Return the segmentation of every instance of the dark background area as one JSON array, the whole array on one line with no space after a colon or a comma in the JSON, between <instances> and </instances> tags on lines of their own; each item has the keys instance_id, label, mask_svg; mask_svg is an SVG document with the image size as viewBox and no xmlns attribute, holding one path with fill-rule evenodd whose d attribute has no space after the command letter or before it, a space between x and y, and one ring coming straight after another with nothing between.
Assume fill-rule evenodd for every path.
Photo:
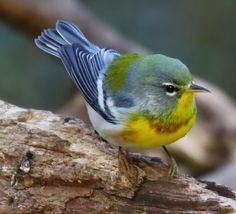
<instances>
[{"instance_id":1,"label":"dark background area","mask_svg":"<svg viewBox=\"0 0 236 214\"><path fill-rule=\"evenodd\" d=\"M236 36L236 1L232 0L223 1L221 0L205 0L191 1L187 0L175 1L152 0L146 1L123 0L117 1L101 0L99 1L87 0L84 3L89 6L95 15L100 19L111 26L126 37L139 43L150 49L153 53L161 53L173 57L178 58L188 66L193 74L216 84L223 88L226 92L235 98L236 96L235 74L236 70L236 44L235 40ZM35 47L33 40L20 33L2 22L0 22L0 62L1 66L0 73L0 98L5 100L25 107L40 108L53 110L63 105L72 96L74 89L60 61L51 56L45 54Z\"/></svg>"},{"instance_id":2,"label":"dark background area","mask_svg":"<svg viewBox=\"0 0 236 214\"><path fill-rule=\"evenodd\" d=\"M185 0L177 1L157 1L153 0L145 1L138 1L138 4L133 1L116 1L112 2L108 0L94 1L90 0L84 2L88 3L96 14L107 23L113 26L126 36L137 41L147 47L152 51L156 53L160 53L178 58L184 62L189 67L193 74L206 79L224 88L232 96L236 97L236 88L235 84L236 74L236 62L235 58L236 54L236 30L234 26L236 26L236 1L231 0L227 1L215 0L210 0L206 1L202 0L194 1Z\"/></svg>"}]
</instances>

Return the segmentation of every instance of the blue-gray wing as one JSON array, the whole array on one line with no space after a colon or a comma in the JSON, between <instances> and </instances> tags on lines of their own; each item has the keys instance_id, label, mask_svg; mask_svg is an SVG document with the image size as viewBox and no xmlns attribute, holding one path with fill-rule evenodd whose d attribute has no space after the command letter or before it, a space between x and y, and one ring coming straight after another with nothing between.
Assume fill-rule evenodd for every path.
<instances>
[{"instance_id":1,"label":"blue-gray wing","mask_svg":"<svg viewBox=\"0 0 236 214\"><path fill-rule=\"evenodd\" d=\"M110 111L105 102L106 98L106 94L103 90L99 91L98 80L103 78L103 74L108 66L113 60L113 59L119 55L115 50L109 49L100 49L96 54L92 54L87 52L81 51L79 46L76 44L71 45L66 45L59 49L58 53L70 76L76 84L78 88L79 88L85 99L88 104L105 119L109 122L115 123L115 118ZM99 103L99 99L103 101L105 103Z\"/></svg>"},{"instance_id":2,"label":"blue-gray wing","mask_svg":"<svg viewBox=\"0 0 236 214\"><path fill-rule=\"evenodd\" d=\"M106 95L101 84L104 73L109 65L116 57L121 56L118 52L112 49L101 49L97 46L90 42L83 34L77 26L72 23L62 20L57 21L55 29L48 29L44 30L40 36L35 40L36 45L41 49L46 52L60 58L64 64L68 73L77 86L80 90L88 104L106 120L112 123L116 123L116 119L112 114L106 104Z\"/></svg>"}]
</instances>

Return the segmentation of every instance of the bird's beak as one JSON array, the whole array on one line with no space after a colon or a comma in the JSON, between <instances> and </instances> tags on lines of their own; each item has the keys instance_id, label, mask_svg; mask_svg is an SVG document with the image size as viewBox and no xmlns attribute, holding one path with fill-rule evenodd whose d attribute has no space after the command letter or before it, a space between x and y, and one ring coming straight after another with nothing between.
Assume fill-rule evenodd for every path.
<instances>
[{"instance_id":1,"label":"bird's beak","mask_svg":"<svg viewBox=\"0 0 236 214\"><path fill-rule=\"evenodd\" d=\"M211 91L206 88L202 86L196 84L192 82L188 90L196 93L199 92L209 92Z\"/></svg>"}]
</instances>

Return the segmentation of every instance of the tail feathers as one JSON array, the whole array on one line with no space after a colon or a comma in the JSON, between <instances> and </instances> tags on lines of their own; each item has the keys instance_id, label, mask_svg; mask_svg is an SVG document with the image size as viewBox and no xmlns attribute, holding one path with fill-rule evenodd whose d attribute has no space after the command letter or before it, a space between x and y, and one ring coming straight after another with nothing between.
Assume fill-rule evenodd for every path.
<instances>
[{"instance_id":1,"label":"tail feathers","mask_svg":"<svg viewBox=\"0 0 236 214\"><path fill-rule=\"evenodd\" d=\"M93 44L89 41L87 39L77 26L72 23L60 20L61 21L57 21L56 28L56 29L61 36L68 44L72 44L75 43L80 44L83 49L83 50L94 53L95 52L97 52L100 48Z\"/></svg>"},{"instance_id":2,"label":"tail feathers","mask_svg":"<svg viewBox=\"0 0 236 214\"><path fill-rule=\"evenodd\" d=\"M44 30L40 36L36 39L35 40L36 45L41 49L48 53L53 55L57 57L60 57L58 52L61 47L67 45L71 45L75 43L76 43L80 50L91 53L95 53L99 51L101 49L89 41L88 41L78 27L71 23L64 21L58 20L55 29L50 29Z\"/></svg>"},{"instance_id":3,"label":"tail feathers","mask_svg":"<svg viewBox=\"0 0 236 214\"><path fill-rule=\"evenodd\" d=\"M60 35L55 29L46 29L48 30L44 30L40 36L36 39L35 40L36 45L41 49L48 53L53 55L57 57L59 57L58 49L62 46L67 45L67 43Z\"/></svg>"}]
</instances>

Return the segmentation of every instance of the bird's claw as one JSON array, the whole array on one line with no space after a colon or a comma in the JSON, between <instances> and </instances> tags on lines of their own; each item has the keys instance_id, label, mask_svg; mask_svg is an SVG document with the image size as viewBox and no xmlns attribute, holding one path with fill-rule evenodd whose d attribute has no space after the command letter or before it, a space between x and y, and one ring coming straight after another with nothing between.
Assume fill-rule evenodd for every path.
<instances>
[{"instance_id":1,"label":"bird's claw","mask_svg":"<svg viewBox=\"0 0 236 214\"><path fill-rule=\"evenodd\" d=\"M143 182L144 178L146 175L144 171L134 164L133 164L131 160L128 156L128 152L124 152L121 147L119 147L118 154L118 161L119 169L120 173L126 177L133 186L136 186Z\"/></svg>"},{"instance_id":2,"label":"bird's claw","mask_svg":"<svg viewBox=\"0 0 236 214\"><path fill-rule=\"evenodd\" d=\"M169 166L169 170L168 175L170 179L178 177L179 173L178 167L176 162L174 158L172 156L170 159Z\"/></svg>"}]
</instances>

